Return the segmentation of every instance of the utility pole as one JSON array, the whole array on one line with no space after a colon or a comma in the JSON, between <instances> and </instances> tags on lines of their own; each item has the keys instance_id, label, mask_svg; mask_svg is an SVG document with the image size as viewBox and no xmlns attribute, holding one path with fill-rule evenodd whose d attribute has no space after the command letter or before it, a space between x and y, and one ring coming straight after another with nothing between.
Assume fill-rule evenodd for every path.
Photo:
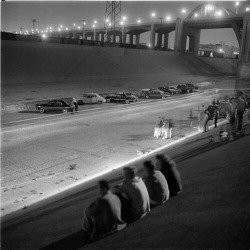
<instances>
[{"instance_id":1,"label":"utility pole","mask_svg":"<svg viewBox=\"0 0 250 250\"><path fill-rule=\"evenodd\" d=\"M115 42L115 32L116 28L120 25L121 19L121 1L107 1L106 3L105 22L105 41L108 42ZM111 38L113 39L110 39Z\"/></svg>"},{"instance_id":2,"label":"utility pole","mask_svg":"<svg viewBox=\"0 0 250 250\"><path fill-rule=\"evenodd\" d=\"M36 19L32 19L32 26L33 32L35 29L35 23L38 21Z\"/></svg>"}]
</instances>

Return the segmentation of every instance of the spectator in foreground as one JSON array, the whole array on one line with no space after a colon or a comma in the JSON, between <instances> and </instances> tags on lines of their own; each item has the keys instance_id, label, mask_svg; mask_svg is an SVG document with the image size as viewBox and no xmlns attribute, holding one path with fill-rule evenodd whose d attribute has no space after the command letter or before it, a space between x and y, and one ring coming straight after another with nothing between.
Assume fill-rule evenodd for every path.
<instances>
[{"instance_id":1,"label":"spectator in foreground","mask_svg":"<svg viewBox=\"0 0 250 250\"><path fill-rule=\"evenodd\" d=\"M237 132L241 130L242 129L243 119L243 115L245 110L246 104L241 95L239 95L238 97L237 95L236 102L237 115L238 123Z\"/></svg>"},{"instance_id":2,"label":"spectator in foreground","mask_svg":"<svg viewBox=\"0 0 250 250\"><path fill-rule=\"evenodd\" d=\"M126 222L132 222L139 219L145 215L150 211L150 205L148 192L146 187L143 181L140 177L136 176L136 171L135 167L124 167L123 170L124 181L121 186L117 186L112 189L113 193L118 195L121 200L123 208L122 209L122 213L123 217Z\"/></svg>"},{"instance_id":3,"label":"spectator in foreground","mask_svg":"<svg viewBox=\"0 0 250 250\"><path fill-rule=\"evenodd\" d=\"M158 166L159 164L160 170L165 177L167 181L169 190L170 192L170 197L176 196L176 195L182 191L182 189L181 178L178 170L177 170L175 162L169 157L162 154L160 154L156 155L156 157Z\"/></svg>"},{"instance_id":4,"label":"spectator in foreground","mask_svg":"<svg viewBox=\"0 0 250 250\"><path fill-rule=\"evenodd\" d=\"M99 190L101 197L94 201L84 212L83 228L84 232L84 238L94 240L105 236L106 235L115 231L123 229L126 225L121 218L121 202L119 198L115 195L111 193L109 185L107 181L103 180L98 182L99 186Z\"/></svg>"},{"instance_id":5,"label":"spectator in foreground","mask_svg":"<svg viewBox=\"0 0 250 250\"><path fill-rule=\"evenodd\" d=\"M169 193L168 184L165 177L164 176L161 172L155 169L155 165L150 161L145 161L144 163L144 167L146 171L146 176L145 181L144 181L148 191L150 200L150 204L154 206L157 205L163 204L165 202L169 199Z\"/></svg>"}]
</instances>

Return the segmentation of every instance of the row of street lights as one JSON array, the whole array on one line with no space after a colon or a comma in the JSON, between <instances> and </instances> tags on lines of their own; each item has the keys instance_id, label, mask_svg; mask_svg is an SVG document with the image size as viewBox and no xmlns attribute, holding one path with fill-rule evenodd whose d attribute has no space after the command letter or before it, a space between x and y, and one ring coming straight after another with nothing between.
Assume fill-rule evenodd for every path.
<instances>
[{"instance_id":1,"label":"row of street lights","mask_svg":"<svg viewBox=\"0 0 250 250\"><path fill-rule=\"evenodd\" d=\"M49 33L54 31L52 27L50 26L43 30L33 29L32 28L31 32L27 30L23 33L21 28L20 34L24 34L45 33ZM86 24L85 20L82 20L82 25L79 25L75 23L73 23L73 28L78 30L85 29ZM64 27L62 24L55 30L59 32L64 31L68 31L69 29L69 27ZM127 18L128 17L124 16L121 18L120 25L123 26L127 20ZM169 21L171 20L171 16L169 15L164 18L163 17L159 17L162 23L163 21L164 20ZM235 13L238 14L238 8L240 4L238 1L236 2L235 3ZM151 19L152 23L154 21L156 17L156 13L152 11L151 15ZM214 13L216 17L217 16L222 16L223 14L221 10L219 10ZM96 29L98 21L94 20L92 26L95 30ZM111 27L111 20L107 19L105 21L106 25ZM209 12L210 9L210 11L215 7L211 5L207 5L206 7ZM181 12L184 16L187 12L187 10L185 9L181 9ZM250 11L250 7L246 7L245 9L245 13L246 12ZM137 19L137 23L139 24L143 22L142 21L141 19ZM199 15L200 14L196 13L194 15L195 18L199 17ZM18 33L20 32L15 32Z\"/></svg>"}]
</instances>

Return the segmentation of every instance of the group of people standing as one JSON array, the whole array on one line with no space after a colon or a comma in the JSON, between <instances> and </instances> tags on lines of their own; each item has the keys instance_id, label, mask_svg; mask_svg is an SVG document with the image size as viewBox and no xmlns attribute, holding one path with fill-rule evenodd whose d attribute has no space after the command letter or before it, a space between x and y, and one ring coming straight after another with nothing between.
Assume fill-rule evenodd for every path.
<instances>
[{"instance_id":1,"label":"group of people standing","mask_svg":"<svg viewBox=\"0 0 250 250\"><path fill-rule=\"evenodd\" d=\"M228 112L227 116L228 122L230 125L230 134L234 134L233 135L237 132L241 131L243 123L243 119L244 111L246 110L247 104L243 97L243 94L238 94L236 98L231 98L228 103L228 108L227 112ZM217 122L219 118L219 101L214 99L212 102L212 106L211 104L208 109L204 109L200 112L204 112L203 125L203 132L207 132L208 130L208 124L209 120L214 120L214 125L215 129L217 126Z\"/></svg>"},{"instance_id":2,"label":"group of people standing","mask_svg":"<svg viewBox=\"0 0 250 250\"><path fill-rule=\"evenodd\" d=\"M154 137L157 138L167 139L171 139L172 137L172 130L174 126L173 120L171 119L167 119L163 117L159 117L156 123L154 130Z\"/></svg>"},{"instance_id":3,"label":"group of people standing","mask_svg":"<svg viewBox=\"0 0 250 250\"><path fill-rule=\"evenodd\" d=\"M144 179L138 176L136 167L132 166L123 168L123 182L119 185L112 188L106 180L102 180L98 182L100 197L95 200L90 206L85 209L83 223L84 239L94 240L98 239L118 230L123 229L127 224L135 221L145 216L154 207L164 203L171 197L175 196L182 191L182 187L180 175L176 167L175 162L165 155L160 154L156 156L156 165L150 160L143 163L146 175Z\"/></svg>"}]
</instances>

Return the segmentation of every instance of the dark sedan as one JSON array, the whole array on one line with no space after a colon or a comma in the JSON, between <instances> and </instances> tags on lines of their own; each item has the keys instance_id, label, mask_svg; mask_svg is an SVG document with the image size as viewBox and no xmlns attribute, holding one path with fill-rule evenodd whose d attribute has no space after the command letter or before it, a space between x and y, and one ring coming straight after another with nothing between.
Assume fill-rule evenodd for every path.
<instances>
[{"instance_id":1,"label":"dark sedan","mask_svg":"<svg viewBox=\"0 0 250 250\"><path fill-rule=\"evenodd\" d=\"M123 94L112 94L105 97L107 103L112 102L120 102L128 104L131 102L135 102L137 101L137 97L130 96Z\"/></svg>"},{"instance_id":2,"label":"dark sedan","mask_svg":"<svg viewBox=\"0 0 250 250\"><path fill-rule=\"evenodd\" d=\"M36 104L36 110L42 113L49 111L62 111L64 112L68 109L66 108L70 108L70 106L66 101L62 100L52 100L46 103Z\"/></svg>"},{"instance_id":3,"label":"dark sedan","mask_svg":"<svg viewBox=\"0 0 250 250\"><path fill-rule=\"evenodd\" d=\"M191 87L184 84L182 85L177 85L177 88L181 90L182 93L192 93L194 88Z\"/></svg>"}]
</instances>

